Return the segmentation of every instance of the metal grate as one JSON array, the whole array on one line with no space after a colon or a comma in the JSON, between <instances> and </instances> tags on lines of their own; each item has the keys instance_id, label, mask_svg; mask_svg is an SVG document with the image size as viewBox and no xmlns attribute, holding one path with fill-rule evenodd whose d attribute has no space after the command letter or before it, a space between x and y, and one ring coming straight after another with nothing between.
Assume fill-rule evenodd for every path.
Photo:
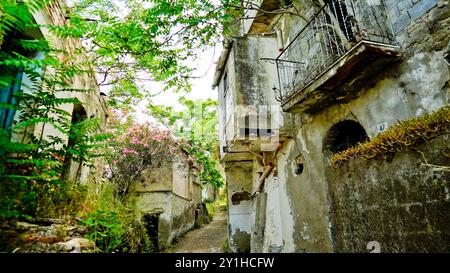
<instances>
[{"instance_id":1,"label":"metal grate","mask_svg":"<svg viewBox=\"0 0 450 273\"><path fill-rule=\"evenodd\" d=\"M374 43L395 46L396 44L391 25L389 24L388 12L381 0L329 0L308 22L295 37L276 60L281 93L277 95L283 104L291 97L301 91L361 41L368 41Z\"/></svg>"}]
</instances>

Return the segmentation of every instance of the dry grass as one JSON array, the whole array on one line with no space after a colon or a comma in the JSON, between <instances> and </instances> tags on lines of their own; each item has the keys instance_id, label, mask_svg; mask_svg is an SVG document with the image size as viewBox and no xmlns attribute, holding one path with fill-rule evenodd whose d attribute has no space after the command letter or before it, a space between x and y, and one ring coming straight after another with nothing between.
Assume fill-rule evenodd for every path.
<instances>
[{"instance_id":1,"label":"dry grass","mask_svg":"<svg viewBox=\"0 0 450 273\"><path fill-rule=\"evenodd\" d=\"M427 142L432 139L446 132L450 123L450 106L446 106L432 113L401 122L385 131L369 141L350 148L333 156L331 160L331 165L335 167L353 158L360 157L366 159L372 159L380 157L384 155L396 153L408 147L414 147Z\"/></svg>"}]
</instances>

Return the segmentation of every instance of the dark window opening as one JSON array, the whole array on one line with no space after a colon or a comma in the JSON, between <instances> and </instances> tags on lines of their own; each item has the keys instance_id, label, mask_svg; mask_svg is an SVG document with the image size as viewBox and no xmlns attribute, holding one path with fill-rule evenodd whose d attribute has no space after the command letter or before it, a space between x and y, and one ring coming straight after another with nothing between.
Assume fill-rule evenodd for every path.
<instances>
[{"instance_id":1,"label":"dark window opening","mask_svg":"<svg viewBox=\"0 0 450 273\"><path fill-rule=\"evenodd\" d=\"M369 139L363 127L357 122L350 120L346 120L333 125L329 131L324 143L324 148L329 150L333 153L338 153L365 141L369 140Z\"/></svg>"},{"instance_id":2,"label":"dark window opening","mask_svg":"<svg viewBox=\"0 0 450 273\"><path fill-rule=\"evenodd\" d=\"M157 214L148 214L144 216L144 222L147 233L149 239L152 244L153 251L159 251L158 238L158 237L159 215Z\"/></svg>"},{"instance_id":3,"label":"dark window opening","mask_svg":"<svg viewBox=\"0 0 450 273\"><path fill-rule=\"evenodd\" d=\"M303 155L300 155L295 158L295 174L299 175L303 173L304 169L305 160L304 159Z\"/></svg>"}]
</instances>

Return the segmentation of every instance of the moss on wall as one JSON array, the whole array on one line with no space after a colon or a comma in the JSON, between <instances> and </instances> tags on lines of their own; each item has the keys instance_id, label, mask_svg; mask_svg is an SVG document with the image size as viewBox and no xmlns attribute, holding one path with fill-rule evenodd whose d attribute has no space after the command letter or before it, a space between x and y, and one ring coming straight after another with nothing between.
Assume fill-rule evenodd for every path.
<instances>
[{"instance_id":1,"label":"moss on wall","mask_svg":"<svg viewBox=\"0 0 450 273\"><path fill-rule=\"evenodd\" d=\"M367 245L370 241L376 241L380 243L382 252L446 252L450 251L450 201L450 173L439 166L450 166L449 134L447 133L414 148L406 148L394 154L387 160L381 161L358 158L352 158L345 161L335 169L329 168L326 173L330 191L332 231L335 252L368 252Z\"/></svg>"}]
</instances>

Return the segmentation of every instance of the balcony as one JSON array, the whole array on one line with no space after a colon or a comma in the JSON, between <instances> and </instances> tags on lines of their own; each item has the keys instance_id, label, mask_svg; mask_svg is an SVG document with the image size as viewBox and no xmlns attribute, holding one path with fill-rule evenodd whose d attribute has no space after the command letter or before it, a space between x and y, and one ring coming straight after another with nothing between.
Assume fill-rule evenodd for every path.
<instances>
[{"instance_id":1,"label":"balcony","mask_svg":"<svg viewBox=\"0 0 450 273\"><path fill-rule=\"evenodd\" d=\"M396 59L399 55L398 49L389 19L388 11L380 0L329 0L308 22L294 38L276 60L280 87L276 94L282 105L283 110L289 112L313 112L321 109L331 102L342 96L337 90L343 83L348 82L349 77L365 71L372 75L383 65Z\"/></svg>"}]
</instances>

